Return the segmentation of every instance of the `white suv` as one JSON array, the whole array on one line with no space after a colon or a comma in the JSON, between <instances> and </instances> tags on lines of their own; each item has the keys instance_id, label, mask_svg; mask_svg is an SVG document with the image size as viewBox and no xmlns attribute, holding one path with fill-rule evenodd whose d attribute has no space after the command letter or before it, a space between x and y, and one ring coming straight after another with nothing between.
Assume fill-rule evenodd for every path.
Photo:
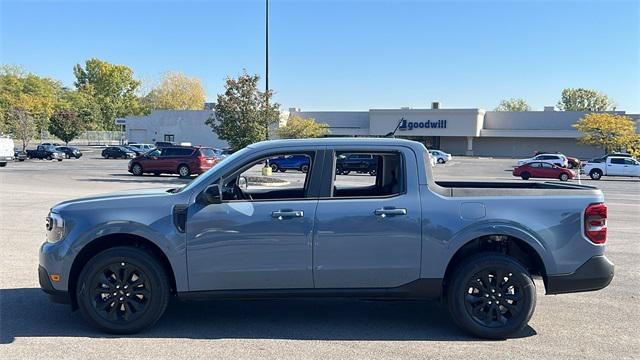
<instances>
[{"instance_id":1,"label":"white suv","mask_svg":"<svg viewBox=\"0 0 640 360\"><path fill-rule=\"evenodd\" d=\"M540 161L554 164L566 168L568 165L568 160L564 155L560 154L541 154L531 158L518 160L518 166L520 166L532 162L536 161Z\"/></svg>"}]
</instances>

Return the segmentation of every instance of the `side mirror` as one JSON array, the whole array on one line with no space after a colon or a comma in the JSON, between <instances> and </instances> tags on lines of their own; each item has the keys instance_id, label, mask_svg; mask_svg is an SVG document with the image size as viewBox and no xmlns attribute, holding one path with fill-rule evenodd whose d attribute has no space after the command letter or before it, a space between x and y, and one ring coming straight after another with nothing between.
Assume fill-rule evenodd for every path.
<instances>
[{"instance_id":1,"label":"side mirror","mask_svg":"<svg viewBox=\"0 0 640 360\"><path fill-rule=\"evenodd\" d=\"M222 202L222 198L219 185L218 184L209 185L200 195L199 198L200 202L207 204L219 204Z\"/></svg>"},{"instance_id":2,"label":"side mirror","mask_svg":"<svg viewBox=\"0 0 640 360\"><path fill-rule=\"evenodd\" d=\"M248 187L248 181L246 177L244 176L240 176L238 180L238 187L243 190L246 190Z\"/></svg>"}]
</instances>

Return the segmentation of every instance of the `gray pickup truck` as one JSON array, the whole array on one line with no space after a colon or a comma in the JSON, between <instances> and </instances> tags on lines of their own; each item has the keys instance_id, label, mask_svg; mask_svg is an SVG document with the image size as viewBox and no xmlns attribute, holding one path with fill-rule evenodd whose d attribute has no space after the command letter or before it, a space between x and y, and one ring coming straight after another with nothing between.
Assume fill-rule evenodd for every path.
<instances>
[{"instance_id":1,"label":"gray pickup truck","mask_svg":"<svg viewBox=\"0 0 640 360\"><path fill-rule=\"evenodd\" d=\"M455 322L478 337L505 338L523 330L534 312L537 291L532 277L542 277L547 295L604 289L613 278L614 266L605 256L607 210L601 190L591 187L561 183L465 182L438 182L433 179L428 150L420 143L388 138L281 140L258 143L234 153L184 187L128 191L63 202L53 207L47 219L47 238L40 251L39 279L42 289L58 301L68 301L90 323L106 332L123 334L139 332L158 321L172 296L188 299L215 298L348 297L371 299L439 299L446 303ZM307 156L311 168L305 173L277 174L260 183L261 169L270 158L288 155ZM377 165L375 176L337 173L337 158L356 154L374 156Z\"/></svg>"}]
</instances>

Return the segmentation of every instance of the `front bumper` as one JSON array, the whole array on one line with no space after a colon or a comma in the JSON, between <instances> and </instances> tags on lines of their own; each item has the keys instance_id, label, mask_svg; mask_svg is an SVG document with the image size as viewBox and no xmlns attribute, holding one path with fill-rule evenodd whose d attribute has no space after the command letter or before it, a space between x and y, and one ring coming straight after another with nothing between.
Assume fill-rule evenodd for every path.
<instances>
[{"instance_id":1,"label":"front bumper","mask_svg":"<svg viewBox=\"0 0 640 360\"><path fill-rule=\"evenodd\" d=\"M45 268L39 265L38 270L38 274L40 286L43 291L48 294L53 302L60 303L68 304L70 301L69 296L67 291L56 290L53 286L49 278L49 275Z\"/></svg>"},{"instance_id":2,"label":"front bumper","mask_svg":"<svg viewBox=\"0 0 640 360\"><path fill-rule=\"evenodd\" d=\"M545 281L546 294L557 294L579 292L593 291L602 289L609 285L613 278L614 274L614 265L605 255L599 255L591 258L577 269L576 271L570 274L546 276Z\"/></svg>"}]
</instances>

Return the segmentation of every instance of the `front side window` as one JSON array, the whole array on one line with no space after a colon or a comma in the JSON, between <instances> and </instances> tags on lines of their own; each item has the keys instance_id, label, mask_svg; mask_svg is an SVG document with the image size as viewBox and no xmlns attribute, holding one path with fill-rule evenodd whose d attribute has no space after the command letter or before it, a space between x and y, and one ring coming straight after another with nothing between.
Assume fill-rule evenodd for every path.
<instances>
[{"instance_id":1,"label":"front side window","mask_svg":"<svg viewBox=\"0 0 640 360\"><path fill-rule=\"evenodd\" d=\"M226 201L248 201L271 200L302 199L307 197L309 175L313 165L313 160L311 154L274 154L270 156L252 161L234 172L222 177L221 184L222 198ZM275 164L280 171L273 171ZM272 175L268 174L270 169ZM268 166L269 170L265 170Z\"/></svg>"},{"instance_id":2,"label":"front side window","mask_svg":"<svg viewBox=\"0 0 640 360\"><path fill-rule=\"evenodd\" d=\"M332 192L332 197L337 198L368 197L372 197L391 196L400 194L405 191L405 173L404 164L401 154L396 152L390 153L356 153L336 152L334 162L334 178Z\"/></svg>"}]
</instances>

